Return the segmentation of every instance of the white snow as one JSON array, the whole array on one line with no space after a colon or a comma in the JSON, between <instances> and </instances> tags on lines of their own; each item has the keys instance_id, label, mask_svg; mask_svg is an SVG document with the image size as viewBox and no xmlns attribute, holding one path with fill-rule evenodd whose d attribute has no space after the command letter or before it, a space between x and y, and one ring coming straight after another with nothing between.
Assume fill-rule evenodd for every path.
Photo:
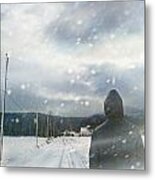
<instances>
[{"instance_id":1,"label":"white snow","mask_svg":"<svg viewBox=\"0 0 155 180\"><path fill-rule=\"evenodd\" d=\"M19 119L17 117L15 120L16 123L19 123Z\"/></svg>"},{"instance_id":2,"label":"white snow","mask_svg":"<svg viewBox=\"0 0 155 180\"><path fill-rule=\"evenodd\" d=\"M90 104L90 102L89 101L85 101L85 106L89 106Z\"/></svg>"},{"instance_id":3,"label":"white snow","mask_svg":"<svg viewBox=\"0 0 155 180\"><path fill-rule=\"evenodd\" d=\"M95 40L99 39L98 38L98 36L96 35L92 38Z\"/></svg>"},{"instance_id":4,"label":"white snow","mask_svg":"<svg viewBox=\"0 0 155 180\"><path fill-rule=\"evenodd\" d=\"M77 75L76 78L78 80L80 80L81 76L80 78L80 75Z\"/></svg>"},{"instance_id":5,"label":"white snow","mask_svg":"<svg viewBox=\"0 0 155 180\"><path fill-rule=\"evenodd\" d=\"M96 73L96 72L93 68L91 71L92 76L93 75L97 74Z\"/></svg>"},{"instance_id":6,"label":"white snow","mask_svg":"<svg viewBox=\"0 0 155 180\"><path fill-rule=\"evenodd\" d=\"M48 102L48 100L46 98L44 101L44 104L47 104Z\"/></svg>"},{"instance_id":7,"label":"white snow","mask_svg":"<svg viewBox=\"0 0 155 180\"><path fill-rule=\"evenodd\" d=\"M36 147L36 141L35 137L4 137L4 147L3 160L2 164L3 166L30 167L41 167L62 168L89 168L89 149L91 137L60 137L54 138L50 140L50 143L46 144L46 138L39 138L39 148Z\"/></svg>"},{"instance_id":8,"label":"white snow","mask_svg":"<svg viewBox=\"0 0 155 180\"><path fill-rule=\"evenodd\" d=\"M116 78L114 76L112 79L112 85L115 86L116 82Z\"/></svg>"},{"instance_id":9,"label":"white snow","mask_svg":"<svg viewBox=\"0 0 155 180\"><path fill-rule=\"evenodd\" d=\"M73 73L73 69L68 69L68 74L72 74Z\"/></svg>"},{"instance_id":10,"label":"white snow","mask_svg":"<svg viewBox=\"0 0 155 180\"><path fill-rule=\"evenodd\" d=\"M22 90L25 90L26 87L25 84L22 84L21 87Z\"/></svg>"},{"instance_id":11,"label":"white snow","mask_svg":"<svg viewBox=\"0 0 155 180\"><path fill-rule=\"evenodd\" d=\"M91 43L88 44L89 47L93 47L94 45Z\"/></svg>"},{"instance_id":12,"label":"white snow","mask_svg":"<svg viewBox=\"0 0 155 180\"><path fill-rule=\"evenodd\" d=\"M59 105L62 107L66 106L65 105L63 102Z\"/></svg>"},{"instance_id":13,"label":"white snow","mask_svg":"<svg viewBox=\"0 0 155 180\"><path fill-rule=\"evenodd\" d=\"M11 89L8 89L7 92L8 95L11 95L12 92Z\"/></svg>"},{"instance_id":14,"label":"white snow","mask_svg":"<svg viewBox=\"0 0 155 180\"><path fill-rule=\"evenodd\" d=\"M82 25L83 23L83 21L81 19L77 21L77 25Z\"/></svg>"},{"instance_id":15,"label":"white snow","mask_svg":"<svg viewBox=\"0 0 155 180\"><path fill-rule=\"evenodd\" d=\"M79 36L77 39L77 42L80 42L81 40L81 38Z\"/></svg>"},{"instance_id":16,"label":"white snow","mask_svg":"<svg viewBox=\"0 0 155 180\"><path fill-rule=\"evenodd\" d=\"M72 78L70 81L71 84L74 84L75 82L74 78L73 80Z\"/></svg>"}]
</instances>

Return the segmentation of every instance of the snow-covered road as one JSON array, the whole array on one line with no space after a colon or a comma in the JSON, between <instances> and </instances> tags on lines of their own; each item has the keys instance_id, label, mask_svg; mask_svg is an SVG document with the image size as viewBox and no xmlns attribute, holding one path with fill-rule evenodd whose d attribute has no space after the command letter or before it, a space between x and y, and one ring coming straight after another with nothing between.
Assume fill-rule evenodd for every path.
<instances>
[{"instance_id":1,"label":"snow-covered road","mask_svg":"<svg viewBox=\"0 0 155 180\"><path fill-rule=\"evenodd\" d=\"M33 137L5 137L4 140L4 149L3 166L12 166L33 167L42 167L63 168L88 168L89 166L89 160L88 156L90 143L90 137L60 137L52 139L50 143L48 145L45 138L41 138L39 139L39 143L40 147L36 149L35 142L35 138Z\"/></svg>"}]
</instances>

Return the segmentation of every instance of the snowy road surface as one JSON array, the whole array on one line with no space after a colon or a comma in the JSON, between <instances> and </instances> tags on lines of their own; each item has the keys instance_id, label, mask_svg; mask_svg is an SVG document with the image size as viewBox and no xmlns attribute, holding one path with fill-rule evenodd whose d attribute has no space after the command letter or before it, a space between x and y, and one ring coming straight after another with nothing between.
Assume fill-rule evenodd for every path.
<instances>
[{"instance_id":1,"label":"snowy road surface","mask_svg":"<svg viewBox=\"0 0 155 180\"><path fill-rule=\"evenodd\" d=\"M1 164L4 166L28 167L42 167L63 168L89 168L89 150L91 138L89 137L63 137L53 138L49 144L46 143L46 138L39 138L39 148L36 147L36 141L35 137L4 137L3 163ZM144 136L142 136L143 144L144 142Z\"/></svg>"},{"instance_id":2,"label":"snowy road surface","mask_svg":"<svg viewBox=\"0 0 155 180\"><path fill-rule=\"evenodd\" d=\"M41 138L39 139L39 143L40 147L36 149L35 142L35 138L33 137L5 137L4 140L3 166L12 166L33 167L42 167L63 168L88 168L89 166L89 160L88 156L91 138L89 137L60 137L50 140L52 141L48 144L47 145L46 140L45 138Z\"/></svg>"}]
</instances>

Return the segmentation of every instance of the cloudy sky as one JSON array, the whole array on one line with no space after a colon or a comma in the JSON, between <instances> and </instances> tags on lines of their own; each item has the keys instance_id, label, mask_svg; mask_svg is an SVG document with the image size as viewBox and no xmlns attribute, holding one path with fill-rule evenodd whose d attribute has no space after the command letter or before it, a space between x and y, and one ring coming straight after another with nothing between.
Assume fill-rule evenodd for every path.
<instances>
[{"instance_id":1,"label":"cloudy sky","mask_svg":"<svg viewBox=\"0 0 155 180\"><path fill-rule=\"evenodd\" d=\"M8 81L7 111L36 111L47 112L52 111L53 114L68 116L87 116L96 113L102 113L104 100L109 90L115 87L119 91L123 99L125 106L135 107L141 109L144 107L144 1L122 1L118 2L83 2L61 3L14 4L5 4L1 5L1 34L2 76L4 80L5 53L8 52L10 57Z\"/></svg>"}]
</instances>

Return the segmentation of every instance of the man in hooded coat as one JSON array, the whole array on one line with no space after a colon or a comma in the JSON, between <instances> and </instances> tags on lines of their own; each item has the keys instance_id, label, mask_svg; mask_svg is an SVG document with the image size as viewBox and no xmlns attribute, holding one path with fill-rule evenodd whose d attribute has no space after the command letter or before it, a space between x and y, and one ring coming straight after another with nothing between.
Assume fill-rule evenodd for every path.
<instances>
[{"instance_id":1,"label":"man in hooded coat","mask_svg":"<svg viewBox=\"0 0 155 180\"><path fill-rule=\"evenodd\" d=\"M90 168L95 169L144 169L144 149L141 137L135 125L125 120L124 117L123 103L121 98L118 92L114 89L109 92L109 93L104 103L104 108L106 119L104 123L103 123L95 129L92 136L92 140L89 154L89 158Z\"/></svg>"}]
</instances>

